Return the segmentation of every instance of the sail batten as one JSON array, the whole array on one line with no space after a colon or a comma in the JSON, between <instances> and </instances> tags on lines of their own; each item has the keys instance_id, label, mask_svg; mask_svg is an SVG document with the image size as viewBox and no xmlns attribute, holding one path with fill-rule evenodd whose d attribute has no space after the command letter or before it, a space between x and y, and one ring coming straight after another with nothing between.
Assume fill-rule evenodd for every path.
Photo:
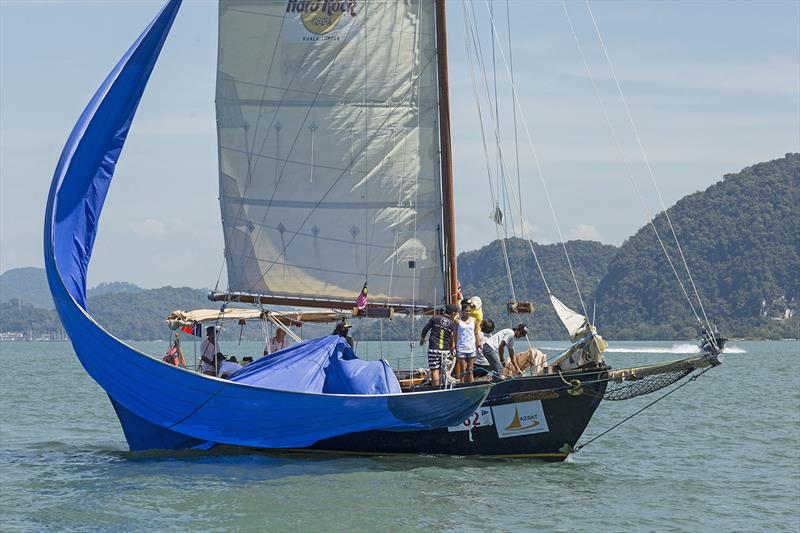
<instances>
[{"instance_id":1,"label":"sail batten","mask_svg":"<svg viewBox=\"0 0 800 533\"><path fill-rule=\"evenodd\" d=\"M436 306L444 301L445 289L442 249L442 203L434 3L403 0L388 2L317 2L224 0L220 2L220 30L217 87L217 106L221 209L225 240L229 292L337 301L352 300L368 280L371 297L387 305Z\"/></svg>"}]
</instances>

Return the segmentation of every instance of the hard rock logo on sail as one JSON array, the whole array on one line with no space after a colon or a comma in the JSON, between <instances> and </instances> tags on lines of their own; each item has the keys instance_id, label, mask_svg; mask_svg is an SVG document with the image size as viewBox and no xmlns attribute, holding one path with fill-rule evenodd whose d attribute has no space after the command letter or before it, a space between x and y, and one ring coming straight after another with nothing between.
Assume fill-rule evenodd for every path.
<instances>
[{"instance_id":1,"label":"hard rock logo on sail","mask_svg":"<svg viewBox=\"0 0 800 533\"><path fill-rule=\"evenodd\" d=\"M286 13L296 13L300 15L304 27L310 32L316 35L324 35L336 28L343 16L347 15L353 17L357 16L357 2L353 0L287 0Z\"/></svg>"}]
</instances>

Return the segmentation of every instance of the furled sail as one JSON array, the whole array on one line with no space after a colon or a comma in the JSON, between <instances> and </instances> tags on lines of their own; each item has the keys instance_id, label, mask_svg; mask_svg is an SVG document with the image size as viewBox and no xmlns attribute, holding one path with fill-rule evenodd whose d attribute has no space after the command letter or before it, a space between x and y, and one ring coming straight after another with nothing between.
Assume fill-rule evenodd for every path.
<instances>
[{"instance_id":1,"label":"furled sail","mask_svg":"<svg viewBox=\"0 0 800 533\"><path fill-rule=\"evenodd\" d=\"M551 293L550 300L556 313L569 334L570 338L574 343L564 354L551 364L565 371L579 368L594 363L601 363L602 355L609 344L597 333L596 327L590 323L587 317L568 307Z\"/></svg>"},{"instance_id":2,"label":"furled sail","mask_svg":"<svg viewBox=\"0 0 800 533\"><path fill-rule=\"evenodd\" d=\"M586 334L585 332L589 324L588 318L568 307L552 294L550 295L551 303L556 313L562 323L567 330L571 339L575 340L580 337Z\"/></svg>"},{"instance_id":3,"label":"furled sail","mask_svg":"<svg viewBox=\"0 0 800 533\"><path fill-rule=\"evenodd\" d=\"M274 0L220 0L217 112L220 172L220 196L230 292L341 303L348 308L367 281L370 303L427 306L443 303L445 288L442 255L442 204L440 172L434 2L401 0L391 2Z\"/></svg>"}]
</instances>

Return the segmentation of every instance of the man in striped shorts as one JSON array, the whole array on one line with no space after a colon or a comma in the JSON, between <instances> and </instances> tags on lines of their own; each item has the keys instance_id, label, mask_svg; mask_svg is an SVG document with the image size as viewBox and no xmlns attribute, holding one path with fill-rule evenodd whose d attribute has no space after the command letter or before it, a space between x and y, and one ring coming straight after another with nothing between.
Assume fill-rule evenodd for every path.
<instances>
[{"instance_id":1,"label":"man in striped shorts","mask_svg":"<svg viewBox=\"0 0 800 533\"><path fill-rule=\"evenodd\" d=\"M443 358L455 348L455 342L457 335L457 324L456 319L459 313L458 305L448 304L441 315L434 315L423 329L421 333L420 345L424 345L426 338L430 332L428 339L428 364L431 371L431 381L434 386L438 386L440 382L440 370Z\"/></svg>"}]
</instances>

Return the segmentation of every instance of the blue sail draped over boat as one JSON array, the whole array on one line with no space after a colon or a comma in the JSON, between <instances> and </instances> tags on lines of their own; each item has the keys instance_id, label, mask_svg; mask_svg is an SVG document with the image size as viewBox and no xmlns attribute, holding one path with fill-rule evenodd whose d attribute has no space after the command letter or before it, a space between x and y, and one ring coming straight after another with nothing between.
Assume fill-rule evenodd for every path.
<instances>
[{"instance_id":1,"label":"blue sail draped over boat","mask_svg":"<svg viewBox=\"0 0 800 533\"><path fill-rule=\"evenodd\" d=\"M45 266L54 303L78 357L88 374L109 394L131 449L166 448L178 449L209 443L217 443L272 448L303 447L328 437L375 429L408 430L441 427L458 423L478 407L488 393L488 386L407 394L384 394L396 391L387 376L389 369L349 358L351 353L330 337L298 346L295 355L306 349L321 360L334 354L338 366L330 366L322 381L321 390L299 392L303 379L297 377L295 390L277 390L278 382L267 377L273 371L283 379L288 375L290 358L264 362L240 373L235 381L225 381L172 366L136 350L106 332L86 311L86 275L106 194L138 104L181 2L170 0L117 64L90 101L75 126L61 154L50 189L45 216L44 243ZM364 385L371 374L375 380L372 391ZM312 389L319 386L318 378L306 381ZM282 369L271 366L281 361L287 364Z\"/></svg>"},{"instance_id":2,"label":"blue sail draped over boat","mask_svg":"<svg viewBox=\"0 0 800 533\"><path fill-rule=\"evenodd\" d=\"M400 394L401 389L396 377L386 361L365 361L358 359L346 340L339 336L331 335L325 337L297 344L263 358L243 368L231 376L231 381L277 390L334 394Z\"/></svg>"}]
</instances>

